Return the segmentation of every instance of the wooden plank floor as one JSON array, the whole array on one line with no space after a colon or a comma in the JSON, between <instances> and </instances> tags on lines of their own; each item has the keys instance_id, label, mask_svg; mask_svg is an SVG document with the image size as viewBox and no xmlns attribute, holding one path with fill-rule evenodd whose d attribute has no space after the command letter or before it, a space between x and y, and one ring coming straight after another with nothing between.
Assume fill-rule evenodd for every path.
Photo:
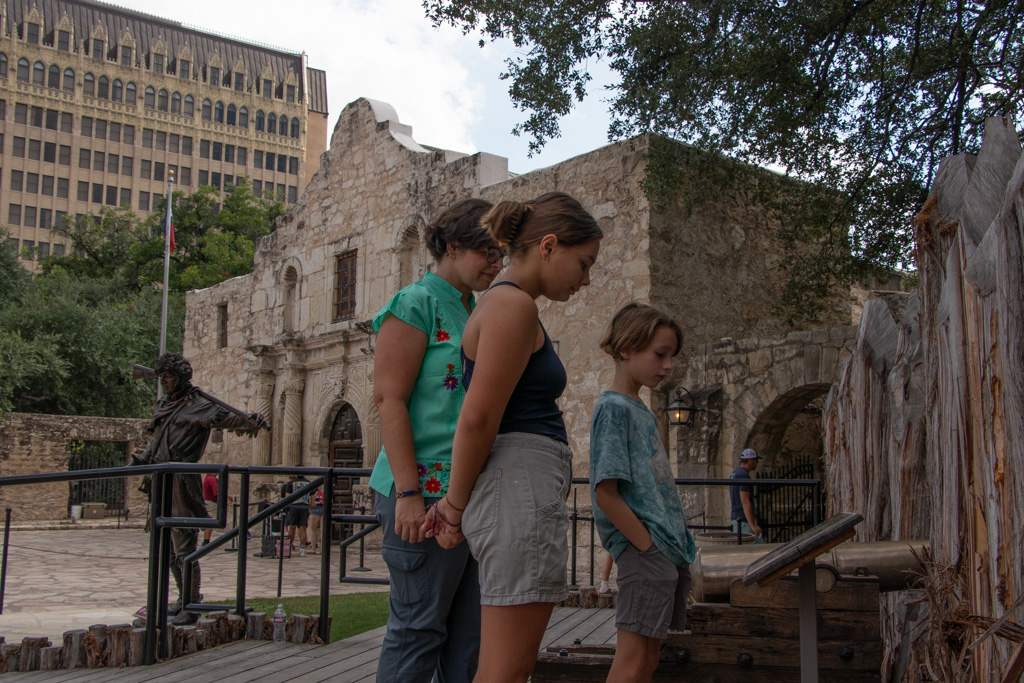
<instances>
[{"instance_id":1,"label":"wooden plank floor","mask_svg":"<svg viewBox=\"0 0 1024 683\"><path fill-rule=\"evenodd\" d=\"M151 666L116 669L81 669L41 672L9 673L0 675L0 682L97 683L110 681L119 683L174 682L201 683L314 683L322 681L349 683L374 680L378 655L384 632L382 627L345 640L323 646L272 643L267 641L241 641ZM542 649L555 645L572 644L576 638L589 644L615 643L614 609L559 608L554 610L542 643Z\"/></svg>"}]
</instances>

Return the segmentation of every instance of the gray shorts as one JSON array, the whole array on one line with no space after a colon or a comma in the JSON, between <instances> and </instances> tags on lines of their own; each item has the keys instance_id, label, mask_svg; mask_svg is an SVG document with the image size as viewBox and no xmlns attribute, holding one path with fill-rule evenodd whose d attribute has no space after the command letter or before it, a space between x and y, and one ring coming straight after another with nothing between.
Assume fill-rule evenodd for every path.
<instances>
[{"instance_id":1,"label":"gray shorts","mask_svg":"<svg viewBox=\"0 0 1024 683\"><path fill-rule=\"evenodd\" d=\"M499 434L476 482L462 519L462 528L471 551L479 564L481 605L503 606L542 602L559 602L567 596L566 568L568 557L567 536L569 521L565 503L571 483L571 451L567 445L547 437L524 433Z\"/></svg>"},{"instance_id":2,"label":"gray shorts","mask_svg":"<svg viewBox=\"0 0 1024 683\"><path fill-rule=\"evenodd\" d=\"M689 565L677 566L660 552L654 545L642 553L631 543L620 555L616 562L618 566L616 609L616 628L648 637L664 640L669 629L680 631L685 629L687 598L690 592L691 580Z\"/></svg>"},{"instance_id":3,"label":"gray shorts","mask_svg":"<svg viewBox=\"0 0 1024 683\"><path fill-rule=\"evenodd\" d=\"M210 517L216 519L217 517L217 501L205 501L205 507L207 512Z\"/></svg>"}]
</instances>

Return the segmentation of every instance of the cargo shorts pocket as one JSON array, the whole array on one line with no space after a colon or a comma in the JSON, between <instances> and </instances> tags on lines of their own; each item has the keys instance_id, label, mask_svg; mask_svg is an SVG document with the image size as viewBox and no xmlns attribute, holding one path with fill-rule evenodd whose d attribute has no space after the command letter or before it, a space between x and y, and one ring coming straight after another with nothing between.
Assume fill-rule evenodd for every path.
<instances>
[{"instance_id":1,"label":"cargo shorts pocket","mask_svg":"<svg viewBox=\"0 0 1024 683\"><path fill-rule=\"evenodd\" d=\"M462 530L467 539L475 538L493 529L497 525L502 481L502 471L500 467L488 472L482 472L472 490L470 500L463 515L462 524Z\"/></svg>"},{"instance_id":2,"label":"cargo shorts pocket","mask_svg":"<svg viewBox=\"0 0 1024 683\"><path fill-rule=\"evenodd\" d=\"M383 545L381 553L383 559L389 567L390 577L390 590L398 601L403 604L410 605L430 598L428 569L424 566L426 562L426 551Z\"/></svg>"}]
</instances>

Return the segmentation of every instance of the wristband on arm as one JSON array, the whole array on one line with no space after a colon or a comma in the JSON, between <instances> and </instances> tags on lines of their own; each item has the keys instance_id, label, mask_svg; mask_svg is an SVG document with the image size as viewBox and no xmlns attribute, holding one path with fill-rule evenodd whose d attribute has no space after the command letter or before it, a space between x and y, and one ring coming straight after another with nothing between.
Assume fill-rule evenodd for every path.
<instances>
[{"instance_id":1,"label":"wristband on arm","mask_svg":"<svg viewBox=\"0 0 1024 683\"><path fill-rule=\"evenodd\" d=\"M419 484L416 489L412 489L404 491L396 491L395 495L396 499L401 498L417 495L421 494L423 489L422 484Z\"/></svg>"}]
</instances>

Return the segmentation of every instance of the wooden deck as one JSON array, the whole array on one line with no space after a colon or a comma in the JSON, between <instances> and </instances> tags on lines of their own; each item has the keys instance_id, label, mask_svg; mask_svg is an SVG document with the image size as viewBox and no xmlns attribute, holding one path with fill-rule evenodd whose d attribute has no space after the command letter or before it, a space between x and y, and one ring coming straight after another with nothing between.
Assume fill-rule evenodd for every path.
<instances>
[{"instance_id":1,"label":"wooden deck","mask_svg":"<svg viewBox=\"0 0 1024 683\"><path fill-rule=\"evenodd\" d=\"M200 683L272 683L333 681L345 683L374 680L378 655L384 631L382 627L348 639L322 646L272 643L267 641L241 641L151 666L119 669L80 669L42 672L8 673L0 676L2 682L93 683L109 681L139 683L150 681ZM542 649L551 645L570 644L577 638L586 643L615 643L614 609L555 608L542 644Z\"/></svg>"}]
</instances>

